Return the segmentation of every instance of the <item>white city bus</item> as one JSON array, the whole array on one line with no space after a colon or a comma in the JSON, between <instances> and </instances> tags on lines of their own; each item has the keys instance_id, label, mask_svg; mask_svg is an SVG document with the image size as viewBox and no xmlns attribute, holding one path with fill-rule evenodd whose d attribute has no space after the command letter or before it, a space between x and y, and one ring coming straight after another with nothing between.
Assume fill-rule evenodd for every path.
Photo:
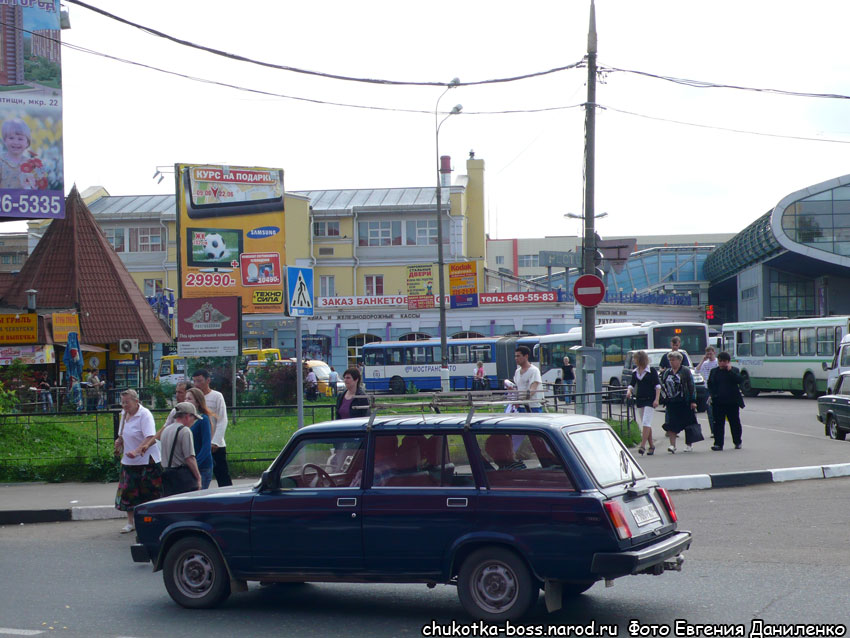
<instances>
[{"instance_id":1,"label":"white city bus","mask_svg":"<svg viewBox=\"0 0 850 638\"><path fill-rule=\"evenodd\" d=\"M681 340L681 348L697 359L693 364L698 362L708 344L708 328L706 324L695 322L668 322L662 323L652 321L641 323L598 324L595 329L595 344L603 349L603 371L602 382L614 386L620 385L620 379L627 351L669 347L672 336L678 336ZM581 327L576 327L565 333L540 336L536 351L544 383L554 383L560 375L564 357L569 356L575 366L575 352L570 349L581 344Z\"/></svg>"},{"instance_id":2,"label":"white city bus","mask_svg":"<svg viewBox=\"0 0 850 638\"><path fill-rule=\"evenodd\" d=\"M833 360L837 346L850 329L850 316L834 316L830 317L729 323L722 325L723 349L731 355L733 365L739 368L744 380L742 390L746 396L755 396L762 391L790 391L796 396L816 397L827 390L827 373L825 369Z\"/></svg>"}]
</instances>

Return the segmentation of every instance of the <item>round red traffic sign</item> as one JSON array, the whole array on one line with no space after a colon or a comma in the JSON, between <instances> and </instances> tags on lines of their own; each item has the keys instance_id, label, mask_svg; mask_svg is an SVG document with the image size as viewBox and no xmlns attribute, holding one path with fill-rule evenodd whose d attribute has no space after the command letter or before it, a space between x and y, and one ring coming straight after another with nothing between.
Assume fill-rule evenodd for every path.
<instances>
[{"instance_id":1,"label":"round red traffic sign","mask_svg":"<svg viewBox=\"0 0 850 638\"><path fill-rule=\"evenodd\" d=\"M574 297L577 303L584 307L595 307L603 300L605 293L605 285L601 278L592 274L586 274L581 276L575 281L573 289Z\"/></svg>"}]
</instances>

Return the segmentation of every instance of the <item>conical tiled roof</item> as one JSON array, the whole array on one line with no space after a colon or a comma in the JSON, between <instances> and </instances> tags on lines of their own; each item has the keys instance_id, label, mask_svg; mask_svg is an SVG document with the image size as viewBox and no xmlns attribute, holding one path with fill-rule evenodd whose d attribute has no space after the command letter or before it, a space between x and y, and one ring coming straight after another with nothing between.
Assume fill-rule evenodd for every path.
<instances>
[{"instance_id":1,"label":"conical tiled roof","mask_svg":"<svg viewBox=\"0 0 850 638\"><path fill-rule=\"evenodd\" d=\"M40 313L50 309L68 309L79 308L81 339L88 343L114 343L121 339L136 339L144 343L168 343L171 339L121 261L108 242L74 186L66 201L65 218L53 221L0 301L0 305L15 308L25 308L28 288L37 290L37 306Z\"/></svg>"}]
</instances>

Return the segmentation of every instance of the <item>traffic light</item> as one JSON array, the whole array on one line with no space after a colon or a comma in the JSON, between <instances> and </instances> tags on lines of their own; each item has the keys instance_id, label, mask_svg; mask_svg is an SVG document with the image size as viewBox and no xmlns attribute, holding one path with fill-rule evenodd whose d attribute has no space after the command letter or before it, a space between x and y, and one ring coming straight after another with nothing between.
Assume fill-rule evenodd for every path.
<instances>
[{"instance_id":1,"label":"traffic light","mask_svg":"<svg viewBox=\"0 0 850 638\"><path fill-rule=\"evenodd\" d=\"M706 320L711 321L715 319L715 308L713 304L707 304L705 308L705 316Z\"/></svg>"}]
</instances>

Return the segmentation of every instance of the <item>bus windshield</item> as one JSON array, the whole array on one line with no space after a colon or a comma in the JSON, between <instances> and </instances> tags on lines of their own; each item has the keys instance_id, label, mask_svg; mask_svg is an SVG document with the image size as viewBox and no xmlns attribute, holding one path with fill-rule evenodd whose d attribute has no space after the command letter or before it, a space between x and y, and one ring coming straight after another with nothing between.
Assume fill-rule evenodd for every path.
<instances>
[{"instance_id":1,"label":"bus windshield","mask_svg":"<svg viewBox=\"0 0 850 638\"><path fill-rule=\"evenodd\" d=\"M653 328L653 343L655 348L665 348L669 346L672 338L677 335L681 340L681 349L695 356L704 352L707 345L705 326L692 326L683 325L679 326L666 326Z\"/></svg>"}]
</instances>

